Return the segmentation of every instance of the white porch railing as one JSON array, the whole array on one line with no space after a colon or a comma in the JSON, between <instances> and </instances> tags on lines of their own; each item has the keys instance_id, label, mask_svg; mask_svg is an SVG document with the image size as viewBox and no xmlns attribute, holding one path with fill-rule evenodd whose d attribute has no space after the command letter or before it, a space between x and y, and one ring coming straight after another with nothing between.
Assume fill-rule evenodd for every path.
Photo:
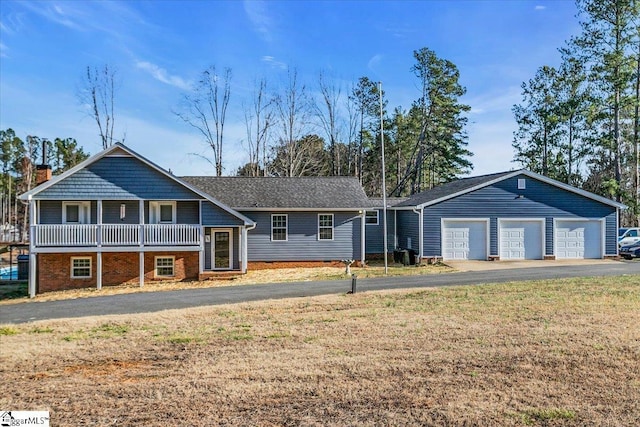
<instances>
[{"instance_id":1,"label":"white porch railing","mask_svg":"<svg viewBox=\"0 0 640 427\"><path fill-rule=\"evenodd\" d=\"M179 224L163 225L144 225L144 241L146 245L197 245L200 243L199 230L199 225Z\"/></svg>"},{"instance_id":2,"label":"white porch railing","mask_svg":"<svg viewBox=\"0 0 640 427\"><path fill-rule=\"evenodd\" d=\"M85 224L79 225L61 224L33 225L34 246L44 247L63 246L67 247L94 246L137 246L141 245L150 246L193 245L200 245L200 226L189 224Z\"/></svg>"}]
</instances>

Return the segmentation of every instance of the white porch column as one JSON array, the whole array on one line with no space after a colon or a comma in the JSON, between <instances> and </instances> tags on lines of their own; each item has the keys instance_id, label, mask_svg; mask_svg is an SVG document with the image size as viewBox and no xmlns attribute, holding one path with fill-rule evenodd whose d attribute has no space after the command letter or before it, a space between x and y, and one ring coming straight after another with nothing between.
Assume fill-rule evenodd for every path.
<instances>
[{"instance_id":1,"label":"white porch column","mask_svg":"<svg viewBox=\"0 0 640 427\"><path fill-rule=\"evenodd\" d=\"M29 235L29 274L28 289L30 298L34 298L36 295L36 267L37 257L35 251L35 227L37 223L36 208L36 202L33 200L29 200L29 216L30 220Z\"/></svg>"},{"instance_id":2,"label":"white porch column","mask_svg":"<svg viewBox=\"0 0 640 427\"><path fill-rule=\"evenodd\" d=\"M102 246L102 223L103 211L102 200L97 200L97 236L96 234L97 242L97 246L100 247Z\"/></svg>"},{"instance_id":3,"label":"white porch column","mask_svg":"<svg viewBox=\"0 0 640 427\"><path fill-rule=\"evenodd\" d=\"M96 255L97 255L96 264L96 274L97 288L99 291L102 287L102 252L98 251Z\"/></svg>"},{"instance_id":4,"label":"white porch column","mask_svg":"<svg viewBox=\"0 0 640 427\"><path fill-rule=\"evenodd\" d=\"M145 255L143 251L142 250L139 254L139 286L142 287L144 286L144 275L145 271L144 264L144 255Z\"/></svg>"},{"instance_id":5,"label":"white porch column","mask_svg":"<svg viewBox=\"0 0 640 427\"><path fill-rule=\"evenodd\" d=\"M361 264L362 268L365 264L366 242L366 210L362 209L361 220Z\"/></svg>"},{"instance_id":6,"label":"white porch column","mask_svg":"<svg viewBox=\"0 0 640 427\"><path fill-rule=\"evenodd\" d=\"M204 271L205 257L205 237L204 228L205 227L201 226L199 232L200 236L199 237L200 241L199 260L199 272L201 275Z\"/></svg>"}]
</instances>

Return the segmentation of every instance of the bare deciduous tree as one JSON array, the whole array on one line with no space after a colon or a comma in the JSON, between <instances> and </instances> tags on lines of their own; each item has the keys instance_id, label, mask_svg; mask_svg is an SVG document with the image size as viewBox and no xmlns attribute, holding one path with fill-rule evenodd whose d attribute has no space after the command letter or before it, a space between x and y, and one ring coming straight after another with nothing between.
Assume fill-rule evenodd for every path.
<instances>
[{"instance_id":1,"label":"bare deciduous tree","mask_svg":"<svg viewBox=\"0 0 640 427\"><path fill-rule=\"evenodd\" d=\"M114 128L115 119L114 110L114 103L116 84L116 72L106 64L101 68L87 66L85 75L83 78L82 85L77 94L79 100L82 105L86 105L90 110L89 115L95 120L98 127L103 150L114 144ZM123 136L122 143L126 139Z\"/></svg>"},{"instance_id":2,"label":"bare deciduous tree","mask_svg":"<svg viewBox=\"0 0 640 427\"><path fill-rule=\"evenodd\" d=\"M207 157L203 157L215 166L217 176L222 176L223 140L224 126L230 94L231 68L225 68L222 77L217 74L215 66L211 66L203 72L200 79L190 93L182 94L182 111L173 111L176 115L186 123L199 131L213 152L213 161Z\"/></svg>"},{"instance_id":3,"label":"bare deciduous tree","mask_svg":"<svg viewBox=\"0 0 640 427\"><path fill-rule=\"evenodd\" d=\"M340 87L327 81L325 74L322 71L319 75L318 85L322 99L318 103L314 104L314 109L329 142L330 164L330 175L342 175L341 164L339 156L339 150L336 148L339 141L340 126L339 121L339 103L341 96L341 91Z\"/></svg>"},{"instance_id":4,"label":"bare deciduous tree","mask_svg":"<svg viewBox=\"0 0 640 427\"><path fill-rule=\"evenodd\" d=\"M305 86L298 83L297 70L289 70L287 85L281 95L276 96L274 100L281 131L278 144L273 151L278 153L280 167L279 176L300 176L302 171L307 168L299 161L309 157L303 154L309 147L301 141L310 116L310 109Z\"/></svg>"},{"instance_id":5,"label":"bare deciduous tree","mask_svg":"<svg viewBox=\"0 0 640 427\"><path fill-rule=\"evenodd\" d=\"M268 134L269 128L273 125L274 115L272 109L272 101L267 94L267 83L264 78L257 82L253 97L252 103L249 107L245 106L245 120L249 157L248 170L243 171L250 176L258 176L262 173L267 176L266 159Z\"/></svg>"}]
</instances>

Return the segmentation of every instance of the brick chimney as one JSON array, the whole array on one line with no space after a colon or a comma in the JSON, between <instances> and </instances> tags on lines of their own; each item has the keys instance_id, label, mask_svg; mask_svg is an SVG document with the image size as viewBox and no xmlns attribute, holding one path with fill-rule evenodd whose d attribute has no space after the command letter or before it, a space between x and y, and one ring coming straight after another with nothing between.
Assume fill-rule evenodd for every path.
<instances>
[{"instance_id":1,"label":"brick chimney","mask_svg":"<svg viewBox=\"0 0 640 427\"><path fill-rule=\"evenodd\" d=\"M51 166L47 164L47 149L46 140L42 140L42 164L36 166L36 186L46 182L52 178L52 170Z\"/></svg>"}]
</instances>

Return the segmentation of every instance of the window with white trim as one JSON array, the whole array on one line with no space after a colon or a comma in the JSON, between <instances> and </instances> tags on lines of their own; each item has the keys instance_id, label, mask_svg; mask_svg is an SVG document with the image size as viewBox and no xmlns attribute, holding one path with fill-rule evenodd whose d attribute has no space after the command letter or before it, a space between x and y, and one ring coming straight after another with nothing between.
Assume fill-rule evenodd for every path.
<instances>
[{"instance_id":1,"label":"window with white trim","mask_svg":"<svg viewBox=\"0 0 640 427\"><path fill-rule=\"evenodd\" d=\"M90 202L62 202L62 224L86 224L90 223Z\"/></svg>"},{"instance_id":2,"label":"window with white trim","mask_svg":"<svg viewBox=\"0 0 640 427\"><path fill-rule=\"evenodd\" d=\"M71 257L71 278L75 279L82 278L91 278L91 267L92 261L91 257Z\"/></svg>"},{"instance_id":3,"label":"window with white trim","mask_svg":"<svg viewBox=\"0 0 640 427\"><path fill-rule=\"evenodd\" d=\"M271 241L288 241L288 235L287 228L288 218L286 214L271 214Z\"/></svg>"},{"instance_id":4,"label":"window with white trim","mask_svg":"<svg viewBox=\"0 0 640 427\"><path fill-rule=\"evenodd\" d=\"M526 189L526 180L524 179L518 179L517 184L518 185L518 189Z\"/></svg>"},{"instance_id":5,"label":"window with white trim","mask_svg":"<svg viewBox=\"0 0 640 427\"><path fill-rule=\"evenodd\" d=\"M318 240L333 240L333 221L334 217L333 214L318 214Z\"/></svg>"},{"instance_id":6,"label":"window with white trim","mask_svg":"<svg viewBox=\"0 0 640 427\"><path fill-rule=\"evenodd\" d=\"M149 203L150 215L149 222L152 224L176 224L176 201L153 201Z\"/></svg>"},{"instance_id":7,"label":"window with white trim","mask_svg":"<svg viewBox=\"0 0 640 427\"><path fill-rule=\"evenodd\" d=\"M372 211L366 211L365 214L365 224L370 225L378 225L379 223L379 212L378 210L374 210Z\"/></svg>"},{"instance_id":8,"label":"window with white trim","mask_svg":"<svg viewBox=\"0 0 640 427\"><path fill-rule=\"evenodd\" d=\"M155 277L174 277L175 273L175 256L155 256Z\"/></svg>"}]
</instances>

